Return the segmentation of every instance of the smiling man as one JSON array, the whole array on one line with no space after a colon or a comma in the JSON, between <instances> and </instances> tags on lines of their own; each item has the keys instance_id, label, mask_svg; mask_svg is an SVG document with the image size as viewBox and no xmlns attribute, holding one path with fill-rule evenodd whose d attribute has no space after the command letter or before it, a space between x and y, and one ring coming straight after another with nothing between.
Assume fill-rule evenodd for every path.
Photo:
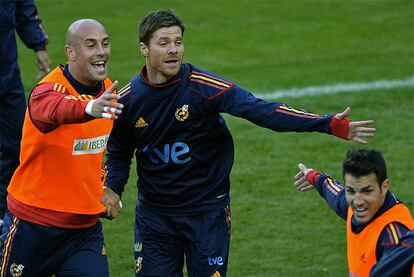
<instances>
[{"instance_id":1,"label":"smiling man","mask_svg":"<svg viewBox=\"0 0 414 277\"><path fill-rule=\"evenodd\" d=\"M119 97L114 91L117 85L106 76L111 52L108 34L100 23L91 19L82 19L71 24L67 32L65 51L69 62L64 66L59 66L46 75L32 91L29 97L29 103L24 122L20 161L20 165L15 172L8 189L8 207L1 237L0 276L75 276L102 277L109 276L107 259L102 231L102 227L99 217L114 218L120 210L119 198L115 195L108 201L107 195L115 194L106 188L104 191L101 181L101 164L107 140L114 121L121 112L122 104L115 102Z\"/></svg>"},{"instance_id":2,"label":"smiling man","mask_svg":"<svg viewBox=\"0 0 414 277\"><path fill-rule=\"evenodd\" d=\"M259 98L230 81L187 63L183 63L184 49L184 25L181 19L169 10L152 12L142 19L139 28L139 49L145 60L145 67L119 93L123 97L119 100L125 107L114 127L108 142L108 180L106 185L120 196L128 179L131 160L135 153L137 161L138 187L138 202L135 215L135 265L136 276L182 276L185 256L189 277L225 276L227 269L231 224L229 203L230 173L234 158L234 147L232 137L220 112L224 112L246 119L260 126L276 131L320 132L366 144L364 139L374 136L375 128L367 128L373 121L361 121L351 122L345 119L351 109L335 115L321 116L293 108L279 102L270 103Z\"/></svg>"},{"instance_id":3,"label":"smiling man","mask_svg":"<svg viewBox=\"0 0 414 277\"><path fill-rule=\"evenodd\" d=\"M350 149L343 163L343 175L345 182L345 187L330 176L309 168L299 163L300 172L295 177L295 186L300 192L315 188L335 212L346 221L347 235L347 255L350 276L367 277L372 267L384 257L398 246L401 237L414 227L414 221L408 208L389 191L390 182L387 176L386 164L380 152L369 149Z\"/></svg>"}]
</instances>

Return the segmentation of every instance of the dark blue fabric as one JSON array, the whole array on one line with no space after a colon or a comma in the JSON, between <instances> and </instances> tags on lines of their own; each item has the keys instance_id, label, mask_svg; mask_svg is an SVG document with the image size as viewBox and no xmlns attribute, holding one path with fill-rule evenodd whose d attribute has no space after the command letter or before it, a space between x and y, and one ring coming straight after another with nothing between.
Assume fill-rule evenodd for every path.
<instances>
[{"instance_id":1,"label":"dark blue fabric","mask_svg":"<svg viewBox=\"0 0 414 277\"><path fill-rule=\"evenodd\" d=\"M21 134L22 127L26 105L26 98L20 75L20 71L18 63L17 45L15 35L16 32L27 47L35 51L44 50L46 49L47 38L43 30L39 27L41 22L37 15L37 11L33 0L0 0L0 219L3 218L7 207L6 203L7 187L14 171L17 167L19 163L19 158Z\"/></svg>"},{"instance_id":2,"label":"dark blue fabric","mask_svg":"<svg viewBox=\"0 0 414 277\"><path fill-rule=\"evenodd\" d=\"M400 238L400 243L391 251L385 254L381 259L372 269L370 273L370 277L396 276L394 277L405 276L411 276L414 264L414 229L406 233L407 234Z\"/></svg>"},{"instance_id":3,"label":"dark blue fabric","mask_svg":"<svg viewBox=\"0 0 414 277\"><path fill-rule=\"evenodd\" d=\"M183 64L179 74L165 84L151 85L144 79L145 69L131 81L130 90L119 102L125 106L111 133L108 143L108 176L107 185L120 196L127 181L132 157L135 153L137 165L139 200L144 207L167 215L187 215L201 213L225 207L229 202L230 174L234 159L234 150L233 139L220 112L224 112L235 116L244 118L258 125L276 131L295 131L299 132L314 131L328 133L331 116L317 117L302 117L276 111L282 103L277 102L271 103L255 97L248 91L228 81L188 64ZM190 77L194 72L219 79L219 83L229 84L227 88L206 82L199 83ZM187 109L187 117L179 119L178 112Z\"/></svg>"},{"instance_id":4,"label":"dark blue fabric","mask_svg":"<svg viewBox=\"0 0 414 277\"><path fill-rule=\"evenodd\" d=\"M24 267L22 271L22 276L39 277L48 277L54 274L57 277L102 277L109 276L107 256L105 250L103 255L104 242L102 231L102 224L99 222L95 225L89 228L79 229L69 229L45 227L22 220L18 220L7 211L4 222L3 232L0 238L1 244L0 265L0 269L3 268L4 258L4 253L10 253L5 266L6 272L5 276L12 277L10 271L11 267L21 265ZM10 246L4 252L5 244L8 235L13 236Z\"/></svg>"},{"instance_id":5,"label":"dark blue fabric","mask_svg":"<svg viewBox=\"0 0 414 277\"><path fill-rule=\"evenodd\" d=\"M224 277L226 273L228 259L230 238L230 211L228 207L221 209L211 211L205 214L186 216L167 216L149 211L141 207L137 206L136 211L135 234L135 266L136 276L166 276L170 277L183 276L184 255L186 260L188 275L190 277L211 277L217 270Z\"/></svg>"}]
</instances>

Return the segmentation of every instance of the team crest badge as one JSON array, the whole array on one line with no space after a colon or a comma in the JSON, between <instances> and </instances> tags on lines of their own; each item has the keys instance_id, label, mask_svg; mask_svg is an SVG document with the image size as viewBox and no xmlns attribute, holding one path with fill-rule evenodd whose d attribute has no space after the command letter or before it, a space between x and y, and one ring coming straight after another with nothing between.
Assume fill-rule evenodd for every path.
<instances>
[{"instance_id":1,"label":"team crest badge","mask_svg":"<svg viewBox=\"0 0 414 277\"><path fill-rule=\"evenodd\" d=\"M183 105L182 107L177 109L175 113L175 118L176 116L177 120L182 121L186 120L188 117L189 116L188 105Z\"/></svg>"},{"instance_id":2,"label":"team crest badge","mask_svg":"<svg viewBox=\"0 0 414 277\"><path fill-rule=\"evenodd\" d=\"M140 271L142 268L142 262L143 258L142 257L138 257L135 261L135 273L141 272Z\"/></svg>"},{"instance_id":3,"label":"team crest badge","mask_svg":"<svg viewBox=\"0 0 414 277\"><path fill-rule=\"evenodd\" d=\"M22 275L24 267L22 264L16 265L14 262L10 267L10 272L13 277L18 277Z\"/></svg>"}]
</instances>

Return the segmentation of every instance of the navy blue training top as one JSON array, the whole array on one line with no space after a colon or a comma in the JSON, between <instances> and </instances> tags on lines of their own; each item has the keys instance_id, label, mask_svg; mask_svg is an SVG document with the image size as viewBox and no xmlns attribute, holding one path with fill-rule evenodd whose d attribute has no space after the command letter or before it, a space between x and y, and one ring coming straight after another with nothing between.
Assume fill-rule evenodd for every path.
<instances>
[{"instance_id":1,"label":"navy blue training top","mask_svg":"<svg viewBox=\"0 0 414 277\"><path fill-rule=\"evenodd\" d=\"M138 205L157 212L169 215L187 215L201 213L214 209L222 208L229 203L230 172L233 164L234 156L233 139L220 112L247 119L257 125L281 132L292 131L301 132L314 131L331 134L330 125L332 116L321 116L293 108L278 102L270 103L256 97L246 90L229 81L197 68L190 64L183 64L177 76L162 84L151 84L146 77L146 67L118 92L122 97L119 102L125 106L115 125L109 138L107 159L108 177L106 185L120 196L128 179L131 160L135 152L137 167Z\"/></svg>"}]
</instances>

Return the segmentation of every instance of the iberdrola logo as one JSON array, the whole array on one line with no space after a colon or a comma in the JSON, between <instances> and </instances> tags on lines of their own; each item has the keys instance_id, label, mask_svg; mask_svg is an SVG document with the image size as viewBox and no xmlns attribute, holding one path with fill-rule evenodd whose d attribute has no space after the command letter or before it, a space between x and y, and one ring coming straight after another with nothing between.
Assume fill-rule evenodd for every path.
<instances>
[{"instance_id":1,"label":"iberdrola logo","mask_svg":"<svg viewBox=\"0 0 414 277\"><path fill-rule=\"evenodd\" d=\"M73 145L73 150L72 154L75 155L89 154L93 154L100 153L104 151L109 137L109 135L103 135L105 136L94 137L96 138L79 139L75 139Z\"/></svg>"}]
</instances>

